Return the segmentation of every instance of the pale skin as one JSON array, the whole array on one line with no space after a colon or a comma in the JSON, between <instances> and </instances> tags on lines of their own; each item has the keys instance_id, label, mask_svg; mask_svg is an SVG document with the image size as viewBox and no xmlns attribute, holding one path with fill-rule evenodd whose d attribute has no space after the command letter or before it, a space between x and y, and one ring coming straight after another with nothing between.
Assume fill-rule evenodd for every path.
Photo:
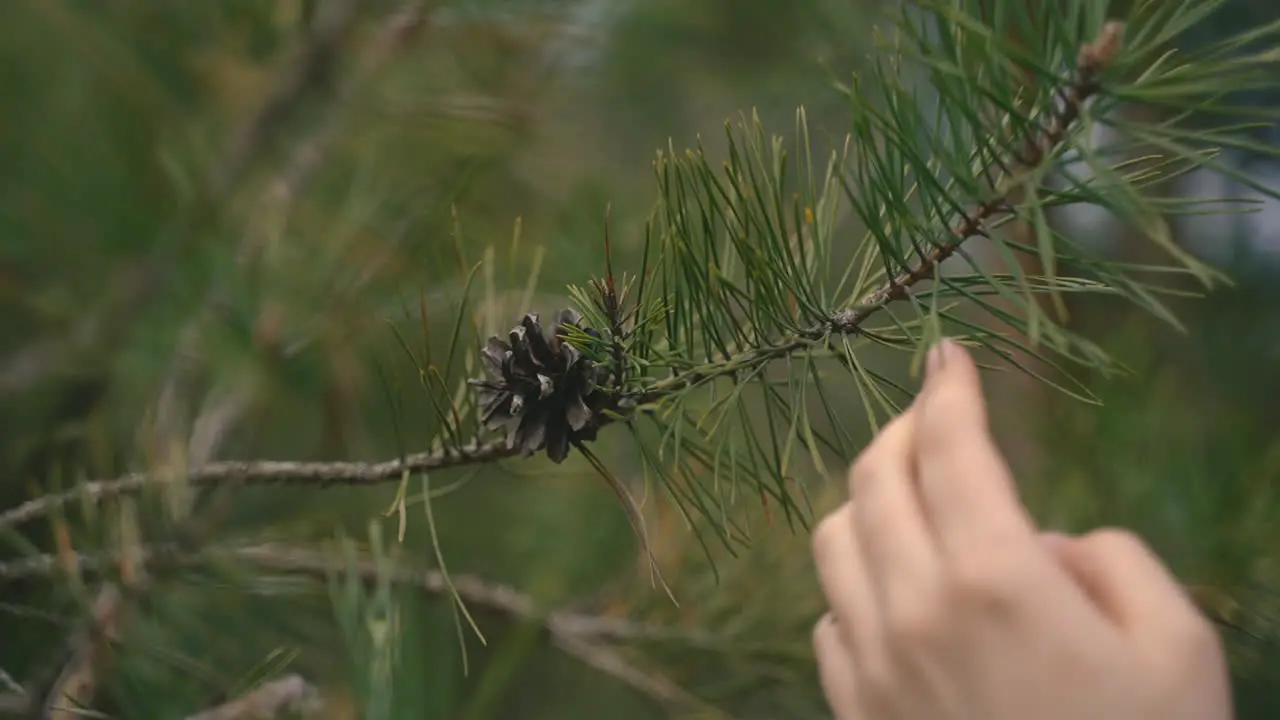
<instances>
[{"instance_id":1,"label":"pale skin","mask_svg":"<svg viewBox=\"0 0 1280 720\"><path fill-rule=\"evenodd\" d=\"M1110 528L1075 537L1040 532L1020 500L1010 471L990 434L977 368L963 347L945 339L930 352L925 386L911 407L885 427L854 463L848 476L850 500L824 518L813 534L813 554L829 609L812 634L823 690L837 720L1227 720L1232 714L1227 668L1219 636L1152 551L1135 534Z\"/></svg>"}]
</instances>

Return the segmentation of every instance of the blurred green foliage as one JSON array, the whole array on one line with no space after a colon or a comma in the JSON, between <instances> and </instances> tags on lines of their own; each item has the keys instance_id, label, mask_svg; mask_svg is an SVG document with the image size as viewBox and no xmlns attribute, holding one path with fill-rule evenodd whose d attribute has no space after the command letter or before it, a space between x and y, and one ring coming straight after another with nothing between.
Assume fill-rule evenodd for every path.
<instances>
[{"instance_id":1,"label":"blurred green foliage","mask_svg":"<svg viewBox=\"0 0 1280 720\"><path fill-rule=\"evenodd\" d=\"M635 267L654 192L650 164L655 148L721 136L724 118L756 105L770 127L789 127L796 104L806 104L813 129L828 138L846 130L841 98L825 86L860 58L864 11L855 2L496 0L425 3L426 25L380 62L386 22L401 6L388 0L363 2L324 70L254 144L231 184L219 185L243 131L323 18L326 3L297 0L207 2L9 0L0 14L0 342L0 508L81 478L111 476L159 456L196 418L241 391L244 409L216 451L223 458L382 459L420 442L429 412L386 321L416 335L420 299L433 327L448 328L471 265L493 253L491 332L522 314L526 280L538 269L530 302L543 313L565 304L564 286L603 271L604 205L611 204L615 263ZM1188 581L1240 599L1245 583L1276 587L1276 377L1262 308L1275 304L1264 281L1234 295L1190 305L1189 338L1132 331L1109 305L1079 321L1085 336L1110 339L1142 380L1097 381L1102 409L1056 399L1019 410L1049 423L1044 474L1028 484L1028 501L1049 524L1075 529L1116 522L1141 530ZM368 626L341 627L326 583L181 570L164 573L103 694L102 709L125 718L181 717L289 668L330 687L351 684L353 703L392 701L403 718L654 718L668 715L645 695L551 647L543 630L473 605L486 645L460 626L448 599L400 588L354 601L363 613L393 606L399 658L412 680L394 683L394 698L378 698L377 682L347 683L377 664ZM805 718L823 714L808 653L808 624L819 612L804 537L753 508L754 547L735 558L717 550L715 576L690 533L669 508L654 508L655 535L679 596L699 599L674 610L635 558L633 538L613 496L579 459L557 468L535 460L432 477L433 488L462 482L432 506L449 569L510 584L547 603L604 596L614 613L636 619L683 616L691 634L710 621L753 641L699 650L679 641L655 642L637 654L738 717ZM208 500L219 539L330 541L337 530L364 541L373 517L386 544L394 544L396 517L382 518L396 488L244 489L230 508ZM29 578L1 586L0 667L21 680L54 670L86 589ZM1242 640L1241 705L1274 703L1278 660ZM105 503L99 514L72 512L70 545L83 553L109 545L123 504ZM412 506L401 554L430 564L435 558L421 503ZM6 539L4 557L59 547L54 523L40 523ZM171 436L143 432L162 408L157 396L177 375L183 380ZM167 537L174 525L158 498L141 500L148 536ZM1264 598L1239 613L1254 634L1270 631L1257 617L1278 610ZM195 322L202 361L192 370L177 353ZM324 158L302 183L291 171L310 151ZM599 452L616 459L629 450L606 439Z\"/></svg>"},{"instance_id":2,"label":"blurred green foliage","mask_svg":"<svg viewBox=\"0 0 1280 720\"><path fill-rule=\"evenodd\" d=\"M218 457L383 458L420 441L426 409L385 318L415 334L420 293L433 323L448 328L469 267L492 249L510 268L491 281L512 295L490 311L496 329L511 323L539 244L546 250L532 304L545 312L562 302L563 286L602 270L604 208L610 202L619 263L638 257L639 223L654 198L648 161L669 136L684 144L750 103L783 117L824 81L814 47L840 48L846 59L857 43L828 22L835 12L849 29L858 9L802 2L783 12L762 2L747 9L714 0L681 3L495 2L421 3L427 22L380 61L398 2L358 2L356 19L283 112L271 114L245 158L238 144L324 24L329 3L293 1L180 4L139 1L45 3L22 0L0 7L0 92L8 99L0 125L0 384L0 505L9 506L56 485L117 473L154 457L204 411L248 388L243 412L218 445ZM102 707L124 717L174 717L234 693L265 657L292 657L291 668L332 680L349 672L323 584L271 590L266 579L243 578L255 592L180 572L150 601L148 619L131 630L132 647ZM577 462L550 476L536 462L484 470L438 504L438 531L452 567L519 587L547 601L580 596L631 574L634 542L611 494ZM469 674L463 675L455 620L446 603L406 593L404 643L418 682L398 684L406 717L654 716L651 701L547 647L546 637L476 608L489 648L467 633ZM218 538L330 538L339 526L358 538L392 499L393 489L247 490L218 519ZM84 592L72 584L23 581L6 585L0 666L22 680L54 671ZM71 546L83 553L111 544L120 505L106 504L100 515L72 522ZM172 436L141 434L161 409L156 396L176 376L181 396ZM8 554L55 547L51 524L8 538ZM428 562L433 555L418 503L402 551ZM148 536L160 539L174 528L154 499L143 499ZM191 367L176 356L194 325L202 361ZM314 170L296 173L309 151L324 156ZM272 193L281 182L291 187L285 203Z\"/></svg>"}]
</instances>

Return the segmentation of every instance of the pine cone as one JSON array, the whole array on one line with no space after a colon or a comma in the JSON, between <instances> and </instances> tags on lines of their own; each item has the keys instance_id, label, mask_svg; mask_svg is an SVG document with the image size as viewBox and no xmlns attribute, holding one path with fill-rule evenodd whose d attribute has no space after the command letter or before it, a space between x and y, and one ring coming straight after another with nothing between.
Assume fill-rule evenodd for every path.
<instances>
[{"instance_id":1,"label":"pine cone","mask_svg":"<svg viewBox=\"0 0 1280 720\"><path fill-rule=\"evenodd\" d=\"M605 395L597 384L598 367L577 349L559 337L565 326L581 327L582 314L568 308L559 312L552 332L548 335L539 323L538 314L530 313L509 332L507 342L494 335L481 351L489 379L469 381L476 386L482 424L489 429L506 429L508 448L519 448L526 457L545 448L550 459L557 463L564 461L573 442L594 440L597 434L597 414L603 406ZM597 333L587 327L582 329L598 338Z\"/></svg>"}]
</instances>

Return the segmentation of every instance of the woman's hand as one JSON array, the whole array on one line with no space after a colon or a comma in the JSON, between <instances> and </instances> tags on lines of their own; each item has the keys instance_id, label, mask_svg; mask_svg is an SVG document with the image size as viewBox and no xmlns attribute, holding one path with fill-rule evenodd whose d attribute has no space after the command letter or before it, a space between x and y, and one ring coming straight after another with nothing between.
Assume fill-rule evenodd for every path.
<instances>
[{"instance_id":1,"label":"woman's hand","mask_svg":"<svg viewBox=\"0 0 1280 720\"><path fill-rule=\"evenodd\" d=\"M911 408L887 426L852 466L849 477L851 500L823 520L813 535L813 552L830 611L815 627L814 640L825 695L839 720L1227 720L1232 714L1225 660L1219 638L1159 560L1136 536L1120 530L1103 530L1078 538L1042 535L1019 500L1012 477L990 435L976 366L961 346L945 340L931 351L926 385Z\"/></svg>"}]
</instances>

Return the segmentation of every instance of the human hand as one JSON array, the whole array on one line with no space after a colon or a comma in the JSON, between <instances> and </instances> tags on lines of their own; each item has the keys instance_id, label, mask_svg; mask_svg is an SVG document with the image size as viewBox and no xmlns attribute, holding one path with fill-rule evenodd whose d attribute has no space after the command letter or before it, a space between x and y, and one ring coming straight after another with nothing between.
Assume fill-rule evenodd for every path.
<instances>
[{"instance_id":1,"label":"human hand","mask_svg":"<svg viewBox=\"0 0 1280 720\"><path fill-rule=\"evenodd\" d=\"M931 351L925 386L911 408L889 424L855 462L848 476L852 500L825 518L813 534L813 552L830 612L815 626L814 643L824 692L838 720L1228 720L1232 714L1226 665L1219 637L1158 559L1136 536L1121 530L1102 530L1077 538L1041 534L1020 501L1011 475L990 434L976 365L959 345L945 340Z\"/></svg>"}]
</instances>

